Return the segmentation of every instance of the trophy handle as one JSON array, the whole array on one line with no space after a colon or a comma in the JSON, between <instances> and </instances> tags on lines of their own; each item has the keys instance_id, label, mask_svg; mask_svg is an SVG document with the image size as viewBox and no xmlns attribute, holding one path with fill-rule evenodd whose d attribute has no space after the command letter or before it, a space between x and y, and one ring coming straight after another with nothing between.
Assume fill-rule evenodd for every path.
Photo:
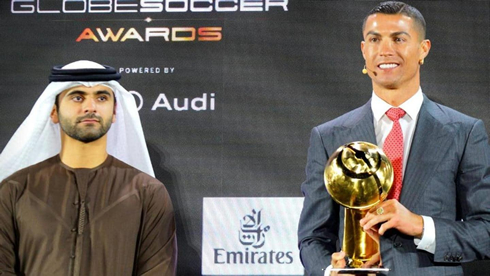
<instances>
[{"instance_id":1,"label":"trophy handle","mask_svg":"<svg viewBox=\"0 0 490 276\"><path fill-rule=\"evenodd\" d=\"M347 208L345 208L344 227L344 233L342 250L344 251L351 260L350 267L359 268L374 255L379 251L379 247L376 241L369 236L361 227L359 222L369 210L362 210Z\"/></svg>"}]
</instances>

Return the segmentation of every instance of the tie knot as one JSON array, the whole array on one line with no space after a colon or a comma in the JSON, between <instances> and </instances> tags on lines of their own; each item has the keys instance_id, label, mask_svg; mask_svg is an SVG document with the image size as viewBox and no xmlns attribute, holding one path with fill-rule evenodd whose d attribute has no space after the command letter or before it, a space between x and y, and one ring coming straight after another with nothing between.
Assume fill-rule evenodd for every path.
<instances>
[{"instance_id":1,"label":"tie knot","mask_svg":"<svg viewBox=\"0 0 490 276\"><path fill-rule=\"evenodd\" d=\"M386 114L390 120L395 121L393 122L397 121L407 113L401 108L390 108L386 113Z\"/></svg>"}]
</instances>

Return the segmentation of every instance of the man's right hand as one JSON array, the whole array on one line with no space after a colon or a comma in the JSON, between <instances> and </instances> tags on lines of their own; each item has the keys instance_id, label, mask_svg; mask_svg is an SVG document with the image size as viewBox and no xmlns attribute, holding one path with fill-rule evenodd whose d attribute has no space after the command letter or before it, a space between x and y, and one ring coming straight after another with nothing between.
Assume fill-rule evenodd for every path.
<instances>
[{"instance_id":1,"label":"man's right hand","mask_svg":"<svg viewBox=\"0 0 490 276\"><path fill-rule=\"evenodd\" d=\"M346 261L346 256L345 252L340 251L342 252L337 252L332 254L331 260L331 264L332 268L345 268L347 264ZM379 252L372 256L370 260L363 264L362 268L369 268L375 266L381 265L380 253ZM376 238L377 234L374 230L371 237ZM339 274L338 273L334 271L329 274L335 276ZM342 276L350 276L348 275L356 276L353 274L342 274ZM371 275L375 275L373 274L368 274ZM379 235L378 238L379 240Z\"/></svg>"},{"instance_id":2,"label":"man's right hand","mask_svg":"<svg viewBox=\"0 0 490 276\"><path fill-rule=\"evenodd\" d=\"M342 252L337 252L332 254L331 263L332 267L335 268L343 268L347 265L345 259L346 253L341 251Z\"/></svg>"},{"instance_id":3,"label":"man's right hand","mask_svg":"<svg viewBox=\"0 0 490 276\"><path fill-rule=\"evenodd\" d=\"M346 255L345 252L340 251L342 252L337 252L332 254L331 261L332 268L345 268L347 264L345 259ZM331 275L335 276L339 274L336 272L331 272L330 276ZM346 276L350 275L355 276L352 274L341 274Z\"/></svg>"}]
</instances>

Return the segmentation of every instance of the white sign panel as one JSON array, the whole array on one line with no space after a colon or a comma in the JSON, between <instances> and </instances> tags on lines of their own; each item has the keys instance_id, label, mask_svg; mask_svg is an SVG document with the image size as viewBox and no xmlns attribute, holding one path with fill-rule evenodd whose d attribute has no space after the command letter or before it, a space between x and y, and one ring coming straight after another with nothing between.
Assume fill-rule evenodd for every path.
<instances>
[{"instance_id":1,"label":"white sign panel","mask_svg":"<svg viewBox=\"0 0 490 276\"><path fill-rule=\"evenodd\" d=\"M302 207L303 198L288 198L273 197L269 198L203 198L203 232L202 255L202 275L303 275L304 271L299 258L299 252L297 242L297 231L299 218Z\"/></svg>"}]
</instances>

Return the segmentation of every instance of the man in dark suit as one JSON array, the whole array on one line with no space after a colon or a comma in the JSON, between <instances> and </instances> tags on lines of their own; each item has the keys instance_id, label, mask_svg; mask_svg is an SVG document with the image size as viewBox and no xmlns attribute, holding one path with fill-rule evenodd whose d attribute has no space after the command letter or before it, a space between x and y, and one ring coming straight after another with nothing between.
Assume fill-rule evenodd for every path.
<instances>
[{"instance_id":1,"label":"man in dark suit","mask_svg":"<svg viewBox=\"0 0 490 276\"><path fill-rule=\"evenodd\" d=\"M365 60L365 72L372 80L373 92L371 100L363 106L312 129L306 169L306 181L301 185L305 199L298 230L301 259L308 275L323 275L325 267L345 267L344 254L339 245L343 235L343 208L332 199L325 188L323 177L325 165L330 155L341 145L355 141L366 141L382 147L394 165L395 180L388 199L371 210L360 223L364 230L375 236L379 235L380 252L364 265L369 266L382 262L383 266L390 268L389 275L459 275L463 273L460 263L490 257L490 149L485 128L481 120L475 119L429 100L422 92L420 85L420 68L431 47L430 41L425 38L425 20L418 10L401 2L385 2L374 8L365 19L363 26L362 54ZM398 118L393 118L392 113L398 114Z\"/></svg>"}]
</instances>

